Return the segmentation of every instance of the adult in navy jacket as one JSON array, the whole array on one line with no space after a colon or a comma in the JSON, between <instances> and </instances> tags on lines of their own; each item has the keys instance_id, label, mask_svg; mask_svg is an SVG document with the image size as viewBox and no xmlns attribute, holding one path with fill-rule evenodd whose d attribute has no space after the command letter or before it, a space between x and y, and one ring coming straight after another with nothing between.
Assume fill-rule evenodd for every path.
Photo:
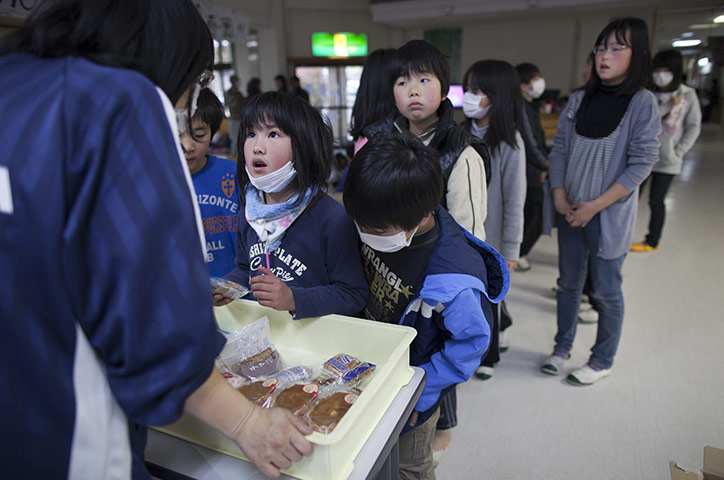
<instances>
[{"instance_id":1,"label":"adult in navy jacket","mask_svg":"<svg viewBox=\"0 0 724 480\"><path fill-rule=\"evenodd\" d=\"M198 210L192 200L190 176L181 156L173 104L192 115L188 93L199 92L197 79L213 58L212 36L190 0L61 0L43 8L0 46L0 110L7 122L0 132L0 358L3 373L0 377L0 422L5 440L0 451L0 470L4 478L72 478L109 479L150 478L142 461L146 426L167 424L177 419L185 408L233 439L265 473L273 476L312 449L302 435L312 431L284 411L269 412L253 406L212 367L224 340L215 330Z\"/></svg>"}]
</instances>

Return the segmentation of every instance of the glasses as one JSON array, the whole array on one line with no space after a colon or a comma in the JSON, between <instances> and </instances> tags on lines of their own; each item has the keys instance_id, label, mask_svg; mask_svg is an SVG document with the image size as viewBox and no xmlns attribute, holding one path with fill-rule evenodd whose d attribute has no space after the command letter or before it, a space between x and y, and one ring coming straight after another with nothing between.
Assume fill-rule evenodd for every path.
<instances>
[{"instance_id":1,"label":"glasses","mask_svg":"<svg viewBox=\"0 0 724 480\"><path fill-rule=\"evenodd\" d=\"M594 55L600 55L607 51L610 54L615 55L620 53L624 50L630 48L629 46L617 44L613 44L608 47L601 45L595 47L592 51Z\"/></svg>"},{"instance_id":2,"label":"glasses","mask_svg":"<svg viewBox=\"0 0 724 480\"><path fill-rule=\"evenodd\" d=\"M215 77L213 73L209 70L204 70L198 78L196 84L197 82L201 89L208 87Z\"/></svg>"}]
</instances>

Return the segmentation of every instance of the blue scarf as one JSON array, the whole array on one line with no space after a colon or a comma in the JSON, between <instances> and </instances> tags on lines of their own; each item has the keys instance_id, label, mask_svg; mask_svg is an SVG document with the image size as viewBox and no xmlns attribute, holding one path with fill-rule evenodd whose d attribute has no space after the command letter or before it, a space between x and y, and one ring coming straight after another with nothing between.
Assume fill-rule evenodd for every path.
<instances>
[{"instance_id":1,"label":"blue scarf","mask_svg":"<svg viewBox=\"0 0 724 480\"><path fill-rule=\"evenodd\" d=\"M245 193L245 214L247 222L253 228L264 245L267 252L272 252L279 247L286 231L293 222L305 209L309 204L312 198L312 187L307 189L302 200L299 205L293 206L298 197L296 193L288 200L280 204L264 204L264 194L248 183Z\"/></svg>"}]
</instances>

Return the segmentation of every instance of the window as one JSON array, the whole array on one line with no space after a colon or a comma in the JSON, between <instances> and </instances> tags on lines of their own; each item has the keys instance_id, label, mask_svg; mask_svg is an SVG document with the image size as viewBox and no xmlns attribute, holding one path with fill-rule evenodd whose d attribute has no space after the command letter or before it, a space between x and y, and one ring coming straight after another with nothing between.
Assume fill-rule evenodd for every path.
<instances>
[{"instance_id":1,"label":"window","mask_svg":"<svg viewBox=\"0 0 724 480\"><path fill-rule=\"evenodd\" d=\"M363 66L300 66L295 68L295 74L300 80L300 85L309 93L311 105L319 109L332 125L335 143L342 145L352 142L352 138L349 133L351 114L359 84Z\"/></svg>"}]
</instances>

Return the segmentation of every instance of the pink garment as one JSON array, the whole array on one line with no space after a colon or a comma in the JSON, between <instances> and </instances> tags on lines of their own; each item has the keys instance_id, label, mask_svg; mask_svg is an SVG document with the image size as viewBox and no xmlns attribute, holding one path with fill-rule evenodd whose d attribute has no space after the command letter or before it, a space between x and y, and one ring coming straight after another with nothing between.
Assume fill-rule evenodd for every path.
<instances>
[{"instance_id":1,"label":"pink garment","mask_svg":"<svg viewBox=\"0 0 724 480\"><path fill-rule=\"evenodd\" d=\"M364 136L360 135L354 144L354 154L356 154L368 141L368 139Z\"/></svg>"}]
</instances>

